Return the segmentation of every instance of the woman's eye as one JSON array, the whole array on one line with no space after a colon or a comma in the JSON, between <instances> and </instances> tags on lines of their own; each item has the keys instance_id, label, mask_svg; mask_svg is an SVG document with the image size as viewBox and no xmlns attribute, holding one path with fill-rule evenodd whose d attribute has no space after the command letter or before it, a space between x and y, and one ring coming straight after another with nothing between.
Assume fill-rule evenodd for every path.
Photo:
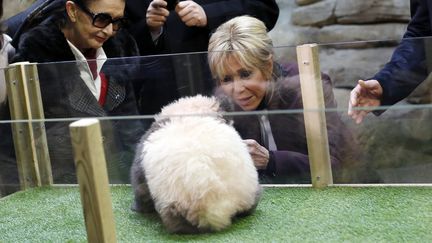
<instances>
[{"instance_id":1,"label":"woman's eye","mask_svg":"<svg viewBox=\"0 0 432 243\"><path fill-rule=\"evenodd\" d=\"M247 79L251 76L252 72L250 71L248 71L244 70L246 71L241 71L239 74L241 79Z\"/></svg>"},{"instance_id":2,"label":"woman's eye","mask_svg":"<svg viewBox=\"0 0 432 243\"><path fill-rule=\"evenodd\" d=\"M226 76L220 81L223 83L228 83L233 81L233 78L230 76Z\"/></svg>"}]
</instances>

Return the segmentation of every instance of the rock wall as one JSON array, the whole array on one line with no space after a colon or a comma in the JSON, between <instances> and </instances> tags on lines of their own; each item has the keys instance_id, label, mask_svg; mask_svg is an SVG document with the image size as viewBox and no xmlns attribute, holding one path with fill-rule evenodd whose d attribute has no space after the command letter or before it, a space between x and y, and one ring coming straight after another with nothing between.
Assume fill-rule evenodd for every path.
<instances>
[{"instance_id":1,"label":"rock wall","mask_svg":"<svg viewBox=\"0 0 432 243\"><path fill-rule=\"evenodd\" d=\"M396 43L401 39L410 18L409 9L409 1L402 0L293 0L278 0L281 11L280 17L274 29L270 32L275 46L293 46L292 48L281 48L277 55L281 57L295 60L295 45L307 43L319 43L321 52L320 58L322 70L331 76L336 87L352 87L358 79L371 77L375 73L388 61Z\"/></svg>"}]
</instances>

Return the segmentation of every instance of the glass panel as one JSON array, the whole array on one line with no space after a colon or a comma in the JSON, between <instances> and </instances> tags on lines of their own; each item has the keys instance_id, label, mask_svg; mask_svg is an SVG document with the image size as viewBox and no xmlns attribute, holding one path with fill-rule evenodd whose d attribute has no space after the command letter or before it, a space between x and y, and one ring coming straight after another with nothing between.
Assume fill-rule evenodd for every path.
<instances>
[{"instance_id":1,"label":"glass panel","mask_svg":"<svg viewBox=\"0 0 432 243\"><path fill-rule=\"evenodd\" d=\"M375 42L333 43L319 46L322 76L325 81L324 94L327 110L303 110L301 92L294 47L275 47L274 52L273 74L277 74L274 82L269 86L264 72L258 72L250 67L240 71L234 63L217 65L229 74L215 80L212 76L207 61L207 53L201 53L110 59L105 62L102 71L108 83L103 110L98 103L100 96L99 87L91 82L87 85L83 80L90 77L85 71L80 73L77 67L86 63L69 62L37 64L45 116L45 124L55 184L76 183L68 125L79 118L100 117L109 175L111 183L130 183L129 173L135 152L136 143L149 128L160 108L179 98L198 94L215 95L220 98L224 119L233 124L243 139L253 139L263 147L256 148L255 163L257 167L264 168L268 160L260 161L259 153L269 153L270 160L265 170L260 170L260 182L265 184L310 183L310 176L303 113L308 112L326 112L329 145L335 183L431 183L432 162L430 145L431 128L428 124L431 113L429 89L423 84L408 98L392 106L381 107L385 112L379 116L369 114L361 124L356 124L347 114L348 98L351 90L360 78L366 79L373 76L391 56L394 47L380 48L389 44L394 45L395 41ZM17 175L9 119L2 119L0 125L2 130L1 153L2 171L0 184L4 187L17 185ZM216 144L210 147L219 152L224 152L211 135L211 127L196 140ZM420 69L409 73L400 72L394 75L401 78L421 78L424 70ZM234 95L233 91L238 85L249 90L244 97ZM365 57L359 46L375 46L374 52ZM194 112L181 107L176 112L207 114L205 109ZM166 147L159 152L158 156L168 153L174 153L167 142ZM428 43L428 39L412 40L417 45ZM378 64L370 64L375 58L382 61ZM254 82L249 79L254 75L258 75ZM244 50L232 53L242 54ZM230 78L241 80L231 82ZM175 137L166 141L176 141Z\"/></svg>"},{"instance_id":2,"label":"glass panel","mask_svg":"<svg viewBox=\"0 0 432 243\"><path fill-rule=\"evenodd\" d=\"M432 181L430 174L432 170L431 144L432 132L430 124L432 106L428 104L422 105L418 104L414 105L407 105L399 104L389 108L381 116L375 116L370 113L361 124L357 125L352 120L348 119L346 121L347 126L353 135L357 144L357 152L360 159L358 165L361 169L361 173L356 181L360 183L370 182L389 183L431 183ZM358 170L350 170L345 173L351 173Z\"/></svg>"},{"instance_id":3,"label":"glass panel","mask_svg":"<svg viewBox=\"0 0 432 243\"><path fill-rule=\"evenodd\" d=\"M431 113L431 84L429 74L432 66L430 60L431 38L408 38L400 41L391 40L383 41L367 41L319 45L321 70L332 78L334 87L333 92L338 103L338 110L345 125L353 136L354 149L353 153L356 163L353 163L354 169L342 170L342 175L350 175L348 183L431 183L432 162L431 153L431 127L428 123ZM384 99L375 112L367 115L361 124L357 124L347 114L350 92L360 79L364 80L376 79L380 81L384 90ZM397 47L399 55L391 56ZM385 64L392 59L398 64ZM360 107L354 110L360 111L369 109ZM405 57L399 53L412 53Z\"/></svg>"}]
</instances>

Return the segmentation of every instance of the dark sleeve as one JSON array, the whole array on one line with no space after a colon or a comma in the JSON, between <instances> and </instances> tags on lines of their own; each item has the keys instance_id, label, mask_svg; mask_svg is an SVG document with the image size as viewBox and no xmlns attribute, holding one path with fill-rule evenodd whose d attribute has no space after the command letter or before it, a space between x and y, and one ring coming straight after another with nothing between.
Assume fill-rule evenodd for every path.
<instances>
[{"instance_id":1,"label":"dark sleeve","mask_svg":"<svg viewBox=\"0 0 432 243\"><path fill-rule=\"evenodd\" d=\"M144 133L144 120L138 119L118 119L120 120L113 119L112 121L117 132L119 141L118 141L121 146L121 153L119 153L119 163L121 167L121 172L125 177L128 173L132 164L136 149L141 137ZM124 101L113 113L109 114L111 116L130 116L137 115L137 111L136 104L132 88L132 86L129 82L126 86L126 97Z\"/></svg>"},{"instance_id":2,"label":"dark sleeve","mask_svg":"<svg viewBox=\"0 0 432 243\"><path fill-rule=\"evenodd\" d=\"M426 46L429 40L423 38L417 39L414 37L424 37L429 36L432 34L427 1L417 1L411 0L411 14L412 18L403 37L403 39L392 55L390 62L386 64L384 68L371 79L377 79L383 88L383 92L382 105L391 105L399 101L409 95L427 76L426 55Z\"/></svg>"},{"instance_id":3,"label":"dark sleeve","mask_svg":"<svg viewBox=\"0 0 432 243\"><path fill-rule=\"evenodd\" d=\"M107 54L111 58L103 65L103 72L109 77L116 81L124 87L125 91L125 97L123 101L120 105L109 112L108 116L135 116L139 114L138 112L137 103L132 81L139 73L136 71L140 66L138 62L139 58L112 58L115 57L121 57L136 56L139 54L136 42L135 41L127 30L120 32L113 38L108 41L104 44ZM141 119L114 120L119 131L122 144L128 152L134 152L136 144L144 133L144 121ZM115 48L119 49L115 53L111 53Z\"/></svg>"},{"instance_id":4,"label":"dark sleeve","mask_svg":"<svg viewBox=\"0 0 432 243\"><path fill-rule=\"evenodd\" d=\"M292 151L284 151L280 150L278 151L270 151L270 157L268 165L265 171L267 175L276 176L280 176L294 174L301 174L310 172L310 166L309 161L308 154L301 153ZM340 161L338 157L333 156L332 149L331 150L330 154L330 159L333 169L337 169L339 167Z\"/></svg>"},{"instance_id":5,"label":"dark sleeve","mask_svg":"<svg viewBox=\"0 0 432 243\"><path fill-rule=\"evenodd\" d=\"M140 119L121 119L114 121L119 129L120 137L122 141L123 146L129 151L134 151L136 145L144 133L144 121ZM134 116L138 115L138 110L132 83L126 80L124 82L125 86L125 90L126 96L124 101L109 114L109 116Z\"/></svg>"},{"instance_id":6,"label":"dark sleeve","mask_svg":"<svg viewBox=\"0 0 432 243\"><path fill-rule=\"evenodd\" d=\"M245 15L249 15L257 18L264 22L269 32L275 25L279 15L279 8L275 0L241 0L219 1L215 1L212 3L206 3L206 1L201 1L197 0L196 2L200 4L203 8L207 16L208 24L208 28L212 30L217 28L221 24L234 17Z\"/></svg>"},{"instance_id":7,"label":"dark sleeve","mask_svg":"<svg viewBox=\"0 0 432 243\"><path fill-rule=\"evenodd\" d=\"M310 171L308 155L296 152L290 151L270 151L270 157L269 162L265 171L266 174L270 176L280 176L294 174L302 174Z\"/></svg>"},{"instance_id":8,"label":"dark sleeve","mask_svg":"<svg viewBox=\"0 0 432 243\"><path fill-rule=\"evenodd\" d=\"M266 173L271 175L272 171L276 176L281 175L298 174L310 171L309 159L307 153L296 152L292 151L280 150L278 151L271 151L271 154L269 164ZM327 111L326 114L327 135L328 135L330 159L332 168L336 169L340 166L341 158L341 147L344 146L343 141L345 128L343 123L340 118L340 115L335 111ZM326 109L331 108L336 108L337 106L335 98L334 98L332 81L327 74L322 73L323 92ZM293 92L298 93L297 97L301 101L301 92L298 77L298 68L294 65L286 65L284 69L288 70L290 76L296 77L296 79L292 79L292 82L296 84L290 87L291 92L285 92L285 94L290 93L294 96ZM291 102L296 103L293 108L302 109L300 101L295 101L291 100ZM305 138L306 140L306 135L304 133Z\"/></svg>"}]
</instances>

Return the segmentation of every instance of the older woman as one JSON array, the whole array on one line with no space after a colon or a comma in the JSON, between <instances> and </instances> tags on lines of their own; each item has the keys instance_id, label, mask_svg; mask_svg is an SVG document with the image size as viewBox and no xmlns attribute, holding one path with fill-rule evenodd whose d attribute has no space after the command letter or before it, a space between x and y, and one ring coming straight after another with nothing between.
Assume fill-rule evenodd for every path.
<instances>
[{"instance_id":1,"label":"older woman","mask_svg":"<svg viewBox=\"0 0 432 243\"><path fill-rule=\"evenodd\" d=\"M264 23L256 18L245 16L240 16L232 19L221 25L210 38L208 50L208 60L212 74L219 84L216 95L226 98L232 106L230 110L239 111L253 111L299 109L303 108L297 65L292 63L281 65L273 61L273 48L272 41L268 35ZM308 151L303 116L302 112L292 114L256 115L234 116L234 125L247 144L256 166L259 171L262 182L310 182ZM343 126L338 114L329 111L326 115L332 167L336 168L340 165L344 148L347 144ZM332 91L332 83L327 75L323 75L323 84L325 104L327 108L335 108L336 104Z\"/></svg>"},{"instance_id":2,"label":"older woman","mask_svg":"<svg viewBox=\"0 0 432 243\"><path fill-rule=\"evenodd\" d=\"M41 23L30 29L20 37L17 52L13 59L14 62L25 61L41 63L52 62L57 63L42 64L38 65L40 83L45 114L45 118L92 117L137 115L137 110L134 95L131 84L127 79L128 75L126 68L127 64L118 59L111 60L106 58L130 56L138 55L137 45L132 37L122 29L125 23L124 14L125 0L68 0ZM102 121L104 144L112 173L119 172L118 178L120 182L127 182L129 167L132 161L135 145L142 133L141 124L133 121ZM46 122L49 149L55 182L75 182L74 167L67 123L63 122Z\"/></svg>"}]
</instances>

